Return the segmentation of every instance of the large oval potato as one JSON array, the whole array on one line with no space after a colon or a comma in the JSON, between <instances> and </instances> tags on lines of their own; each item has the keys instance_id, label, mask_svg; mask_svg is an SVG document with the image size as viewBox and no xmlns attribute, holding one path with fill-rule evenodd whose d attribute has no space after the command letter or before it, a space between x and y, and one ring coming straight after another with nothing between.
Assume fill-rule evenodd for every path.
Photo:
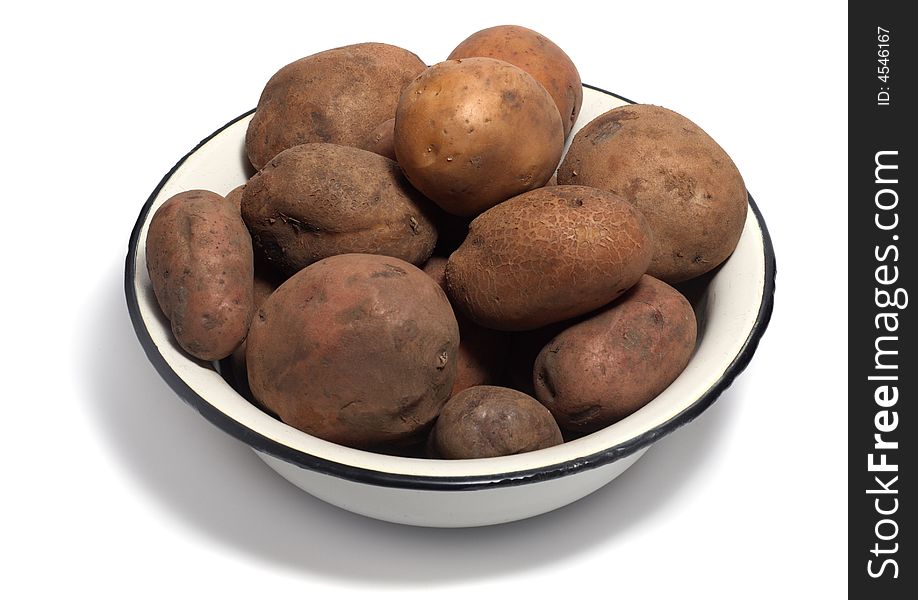
<instances>
[{"instance_id":1,"label":"large oval potato","mask_svg":"<svg viewBox=\"0 0 918 600\"><path fill-rule=\"evenodd\" d=\"M582 186L552 186L527 192L489 210L474 220L463 244L450 256L446 271L449 295L454 305L480 325L494 329L513 331L532 329L580 315L606 304L625 292L644 274L652 253L652 237L643 216L631 205L610 193Z\"/></svg>"},{"instance_id":2,"label":"large oval potato","mask_svg":"<svg viewBox=\"0 0 918 600\"><path fill-rule=\"evenodd\" d=\"M452 397L444 406L430 435L428 446L433 457L449 459L483 458L518 454L549 447L563 443L561 432L550 412L532 397L512 389L494 386L475 386L467 389Z\"/></svg>"},{"instance_id":3,"label":"large oval potato","mask_svg":"<svg viewBox=\"0 0 918 600\"><path fill-rule=\"evenodd\" d=\"M506 333L482 327L460 313L456 317L460 334L460 341L457 357L457 372L450 396L454 396L461 391L470 387L496 383L503 372L505 356L509 347L509 337ZM433 256L425 263L423 270L446 291L446 278L445 274L447 261L445 257Z\"/></svg>"},{"instance_id":4,"label":"large oval potato","mask_svg":"<svg viewBox=\"0 0 918 600\"><path fill-rule=\"evenodd\" d=\"M565 138L569 134L577 118L582 104L583 90L579 73L575 65L564 51L545 36L525 27L513 25L503 25L482 30L472 35L462 42L453 50L448 59L462 59L474 57L487 57L505 61L522 69L531 75L549 92L561 115Z\"/></svg>"},{"instance_id":5,"label":"large oval potato","mask_svg":"<svg viewBox=\"0 0 918 600\"><path fill-rule=\"evenodd\" d=\"M330 441L361 448L400 443L425 434L449 395L455 375L459 332L451 307L441 288L419 268L392 257L362 254L349 254L330 257L301 270L274 291L257 312L248 337L246 357L250 387L255 397L289 425Z\"/></svg>"},{"instance_id":6,"label":"large oval potato","mask_svg":"<svg viewBox=\"0 0 918 600\"><path fill-rule=\"evenodd\" d=\"M174 195L158 209L150 221L146 242L146 261L155 296L162 310L170 322L173 333L180 346L195 357L209 361L225 358L245 339L253 311L253 251L250 237L235 205L218 194L202 190L191 190Z\"/></svg>"},{"instance_id":7,"label":"large oval potato","mask_svg":"<svg viewBox=\"0 0 918 600\"><path fill-rule=\"evenodd\" d=\"M426 70L404 89L396 113L394 138L397 161L413 185L447 212L462 216L475 215L515 195L542 186L551 176L558 164L564 144L564 133L559 113L547 91L528 73L506 62L488 58L471 58L442 62Z\"/></svg>"},{"instance_id":8,"label":"large oval potato","mask_svg":"<svg viewBox=\"0 0 918 600\"><path fill-rule=\"evenodd\" d=\"M661 107L646 105L630 105L613 109L595 119L577 133L558 172L558 183L591 186L613 192L634 205L645 215L654 235L655 252L647 273L671 283L683 281L701 275L722 263L735 249L745 224L747 208L747 192L742 178L734 163L722 148L698 126L683 116Z\"/></svg>"},{"instance_id":9,"label":"large oval potato","mask_svg":"<svg viewBox=\"0 0 918 600\"><path fill-rule=\"evenodd\" d=\"M691 305L679 292L660 280L645 275L625 296L593 316L564 330L543 348L536 359L533 374L536 398L550 410L563 429L580 432L594 432L626 417L646 404L672 383L687 365L694 350L696 338L696 319Z\"/></svg>"},{"instance_id":10,"label":"large oval potato","mask_svg":"<svg viewBox=\"0 0 918 600\"><path fill-rule=\"evenodd\" d=\"M429 257L436 243L437 234L431 211L434 207L407 183L394 162L369 151L331 144L305 144L282 151L268 165L249 180L243 191L242 213L257 248L281 271L290 274L314 262L333 255L349 253L366 253L393 256L420 266Z\"/></svg>"},{"instance_id":11,"label":"large oval potato","mask_svg":"<svg viewBox=\"0 0 918 600\"><path fill-rule=\"evenodd\" d=\"M378 43L363 43L325 51L298 60L280 69L268 82L262 93L246 134L246 148L249 159L256 169L260 169L282 150L305 143L324 142L357 146L382 122L393 117L402 88L427 67L416 55L399 47Z\"/></svg>"}]
</instances>

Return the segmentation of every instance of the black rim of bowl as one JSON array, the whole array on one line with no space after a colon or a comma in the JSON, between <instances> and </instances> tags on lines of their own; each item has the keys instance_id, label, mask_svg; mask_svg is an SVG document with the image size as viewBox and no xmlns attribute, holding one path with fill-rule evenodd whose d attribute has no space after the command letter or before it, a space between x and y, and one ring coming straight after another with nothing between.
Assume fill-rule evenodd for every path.
<instances>
[{"instance_id":1,"label":"black rim of bowl","mask_svg":"<svg viewBox=\"0 0 918 600\"><path fill-rule=\"evenodd\" d=\"M125 291L128 309L136 334L147 356L160 375L181 398L214 425L259 451L308 470L365 484L388 487L444 491L485 489L521 485L558 478L605 465L635 453L694 419L707 409L733 382L748 365L769 323L773 311L776 267L773 245L762 215L750 194L749 204L757 220L763 238L765 269L764 289L756 320L740 351L717 381L691 405L669 420L629 440L596 453L555 464L528 470L472 476L434 476L391 473L343 464L291 448L261 434L221 412L193 390L176 374L155 345L141 315L135 287L137 264L137 248L141 230L160 191L175 172L190 156L222 131L253 113L253 109L230 121L207 137L175 164L159 183L143 206L130 237L125 269ZM584 83L584 87L612 96L632 104L632 100Z\"/></svg>"}]
</instances>

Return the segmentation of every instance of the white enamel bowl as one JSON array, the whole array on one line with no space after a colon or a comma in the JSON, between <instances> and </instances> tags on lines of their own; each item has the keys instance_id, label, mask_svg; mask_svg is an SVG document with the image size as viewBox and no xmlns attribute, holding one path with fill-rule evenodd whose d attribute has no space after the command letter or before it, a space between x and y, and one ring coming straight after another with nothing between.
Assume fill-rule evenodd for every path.
<instances>
[{"instance_id":1,"label":"white enamel bowl","mask_svg":"<svg viewBox=\"0 0 918 600\"><path fill-rule=\"evenodd\" d=\"M126 297L136 333L150 361L178 395L212 423L251 446L265 463L298 487L334 505L378 519L421 526L458 527L488 525L526 518L564 506L606 485L636 461L654 441L697 417L727 388L748 363L769 320L773 302L775 267L773 249L762 217L752 200L740 244L726 263L692 294L699 325L697 349L684 373L653 401L626 419L591 435L551 448L513 456L483 459L448 461L387 456L348 448L305 434L265 414L233 390L212 365L191 358L174 343L169 325L157 306L145 265L145 243L150 217L167 198L185 189L208 189L223 194L246 181L250 171L242 146L250 112L222 127L192 150L165 176L141 210L129 244L125 275ZM585 85L583 108L574 132L600 114L629 101Z\"/></svg>"}]
</instances>

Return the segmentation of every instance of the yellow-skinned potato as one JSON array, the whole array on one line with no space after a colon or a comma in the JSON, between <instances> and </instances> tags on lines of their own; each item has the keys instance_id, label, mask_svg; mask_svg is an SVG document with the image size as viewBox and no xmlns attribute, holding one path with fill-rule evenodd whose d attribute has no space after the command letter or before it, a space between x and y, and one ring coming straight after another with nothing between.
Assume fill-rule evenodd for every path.
<instances>
[{"instance_id":1,"label":"yellow-skinned potato","mask_svg":"<svg viewBox=\"0 0 918 600\"><path fill-rule=\"evenodd\" d=\"M506 62L488 58L471 58L440 63L426 70L404 89L396 112L394 138L397 161L413 185L447 212L461 216L474 216L509 198L545 184L557 166L564 145L564 133L559 113L547 91L528 73Z\"/></svg>"},{"instance_id":2,"label":"yellow-skinned potato","mask_svg":"<svg viewBox=\"0 0 918 600\"><path fill-rule=\"evenodd\" d=\"M358 147L379 124L393 116L402 88L427 66L415 55L399 47L378 43L363 43L325 51L298 60L280 69L267 83L246 133L246 150L251 163L259 170L282 150L305 143L324 142Z\"/></svg>"},{"instance_id":3,"label":"yellow-skinned potato","mask_svg":"<svg viewBox=\"0 0 918 600\"><path fill-rule=\"evenodd\" d=\"M524 27L513 25L502 25L480 31L472 35L457 46L447 58L452 59L462 59L474 57L490 57L508 62L522 69L531 75L549 92L561 115L565 137L569 134L579 114L582 103L583 91L578 70L566 53L544 35Z\"/></svg>"},{"instance_id":4,"label":"yellow-skinned potato","mask_svg":"<svg viewBox=\"0 0 918 600\"><path fill-rule=\"evenodd\" d=\"M590 186L613 192L637 207L645 216L653 232L656 250L647 273L670 283L691 279L711 270L728 258L737 245L745 223L748 203L746 187L736 166L723 149L696 124L679 114L661 107L648 105L630 105L613 109L595 119L577 133L558 172L558 183Z\"/></svg>"}]
</instances>

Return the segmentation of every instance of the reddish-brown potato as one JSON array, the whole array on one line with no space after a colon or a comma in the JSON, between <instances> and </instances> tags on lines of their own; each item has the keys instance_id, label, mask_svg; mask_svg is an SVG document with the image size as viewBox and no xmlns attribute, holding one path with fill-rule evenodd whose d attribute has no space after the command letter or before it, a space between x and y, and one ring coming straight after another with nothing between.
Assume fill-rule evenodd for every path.
<instances>
[{"instance_id":1,"label":"reddish-brown potato","mask_svg":"<svg viewBox=\"0 0 918 600\"><path fill-rule=\"evenodd\" d=\"M288 424L318 437L345 445L364 448L404 442L425 434L448 396L455 376L459 332L451 307L441 288L418 268L392 257L362 254L349 254L330 257L301 270L278 288L257 311L247 341L247 358L250 387L256 398Z\"/></svg>"},{"instance_id":2,"label":"reddish-brown potato","mask_svg":"<svg viewBox=\"0 0 918 600\"><path fill-rule=\"evenodd\" d=\"M475 386L467 389L452 397L443 408L431 433L428 447L435 457L449 459L463 459L492 457L517 454L549 447L563 443L561 432L550 412L532 397L512 389L494 386Z\"/></svg>"},{"instance_id":3,"label":"reddish-brown potato","mask_svg":"<svg viewBox=\"0 0 918 600\"><path fill-rule=\"evenodd\" d=\"M644 214L654 234L655 249L648 273L670 283L684 281L705 273L723 262L735 249L745 224L747 208L747 192L741 175L727 153L698 126L679 114L661 107L648 105L629 105L613 109L595 119L577 133L558 172L558 183L592 186L615 193L634 205Z\"/></svg>"},{"instance_id":4,"label":"reddish-brown potato","mask_svg":"<svg viewBox=\"0 0 918 600\"><path fill-rule=\"evenodd\" d=\"M222 359L230 354L245 338L253 312L253 255L251 239L235 206L220 195L208 191L194 190L180 193L170 198L159 208L151 219L146 242L146 261L154 293L161 308L171 324L173 333L180 346L195 357L209 361Z\"/></svg>"},{"instance_id":5,"label":"reddish-brown potato","mask_svg":"<svg viewBox=\"0 0 918 600\"><path fill-rule=\"evenodd\" d=\"M593 432L624 418L648 403L675 380L688 363L695 347L696 321L692 307L678 291L651 276L644 276L625 296L590 318L570 327L558 335L543 348L536 360L533 373L536 398L549 409L563 429L581 432Z\"/></svg>"},{"instance_id":6,"label":"reddish-brown potato","mask_svg":"<svg viewBox=\"0 0 918 600\"><path fill-rule=\"evenodd\" d=\"M305 143L324 142L353 146L361 144L379 123L393 116L402 88L427 67L416 55L402 48L380 43L363 43L329 50L303 58L284 67L271 77L262 93L246 134L246 148L249 159L256 169L260 169L282 150Z\"/></svg>"},{"instance_id":7,"label":"reddish-brown potato","mask_svg":"<svg viewBox=\"0 0 918 600\"><path fill-rule=\"evenodd\" d=\"M392 256L420 266L433 252L437 234L431 211L432 205L407 183L395 163L377 154L356 148L329 144L304 144L283 151L247 182L243 193L242 213L256 246L279 271L290 274L323 258L344 253L368 253Z\"/></svg>"},{"instance_id":8,"label":"reddish-brown potato","mask_svg":"<svg viewBox=\"0 0 918 600\"><path fill-rule=\"evenodd\" d=\"M426 70L404 89L397 108L394 137L397 161L413 185L447 212L463 216L475 215L515 195L542 186L551 176L558 164L564 144L564 134L559 113L545 89L528 73L506 62L488 58L471 58L440 63Z\"/></svg>"},{"instance_id":9,"label":"reddish-brown potato","mask_svg":"<svg viewBox=\"0 0 918 600\"><path fill-rule=\"evenodd\" d=\"M246 350L247 342L243 341L233 352L230 357L230 366L232 370L238 391L244 396L252 400L261 408L266 408L256 400L251 392L248 382L246 358ZM277 277L272 273L264 269L264 265L259 265L256 260L256 266L254 276L254 283L253 304L256 312L280 284Z\"/></svg>"},{"instance_id":10,"label":"reddish-brown potato","mask_svg":"<svg viewBox=\"0 0 918 600\"><path fill-rule=\"evenodd\" d=\"M509 337L506 333L482 327L460 314L456 314L460 335L460 342L457 358L457 373L450 396L453 396L465 389L474 386L497 383L504 369L504 361L509 345ZM445 274L447 259L443 257L433 256L425 263L423 270L445 290L446 286Z\"/></svg>"},{"instance_id":11,"label":"reddish-brown potato","mask_svg":"<svg viewBox=\"0 0 918 600\"><path fill-rule=\"evenodd\" d=\"M580 111L583 95L583 90L578 70L566 53L552 41L539 33L521 26L504 25L490 28L475 33L461 43L449 55L448 59L462 59L474 57L488 57L505 61L522 69L534 77L550 94L561 115L565 138L570 132Z\"/></svg>"},{"instance_id":12,"label":"reddish-brown potato","mask_svg":"<svg viewBox=\"0 0 918 600\"><path fill-rule=\"evenodd\" d=\"M610 193L581 186L552 186L531 191L494 207L474 220L463 245L450 256L446 272L450 299L459 310L481 325L495 329L510 331L534 329L583 314L606 304L625 292L644 274L652 253L652 239L646 222L634 207Z\"/></svg>"},{"instance_id":13,"label":"reddish-brown potato","mask_svg":"<svg viewBox=\"0 0 918 600\"><path fill-rule=\"evenodd\" d=\"M394 146L394 133L395 119L391 118L382 123L372 131L359 147L365 150L370 151L395 161L396 157Z\"/></svg>"},{"instance_id":14,"label":"reddish-brown potato","mask_svg":"<svg viewBox=\"0 0 918 600\"><path fill-rule=\"evenodd\" d=\"M240 211L241 216L241 204L243 192L245 185L245 183L232 189L225 197L226 201L233 205L236 209Z\"/></svg>"}]
</instances>

